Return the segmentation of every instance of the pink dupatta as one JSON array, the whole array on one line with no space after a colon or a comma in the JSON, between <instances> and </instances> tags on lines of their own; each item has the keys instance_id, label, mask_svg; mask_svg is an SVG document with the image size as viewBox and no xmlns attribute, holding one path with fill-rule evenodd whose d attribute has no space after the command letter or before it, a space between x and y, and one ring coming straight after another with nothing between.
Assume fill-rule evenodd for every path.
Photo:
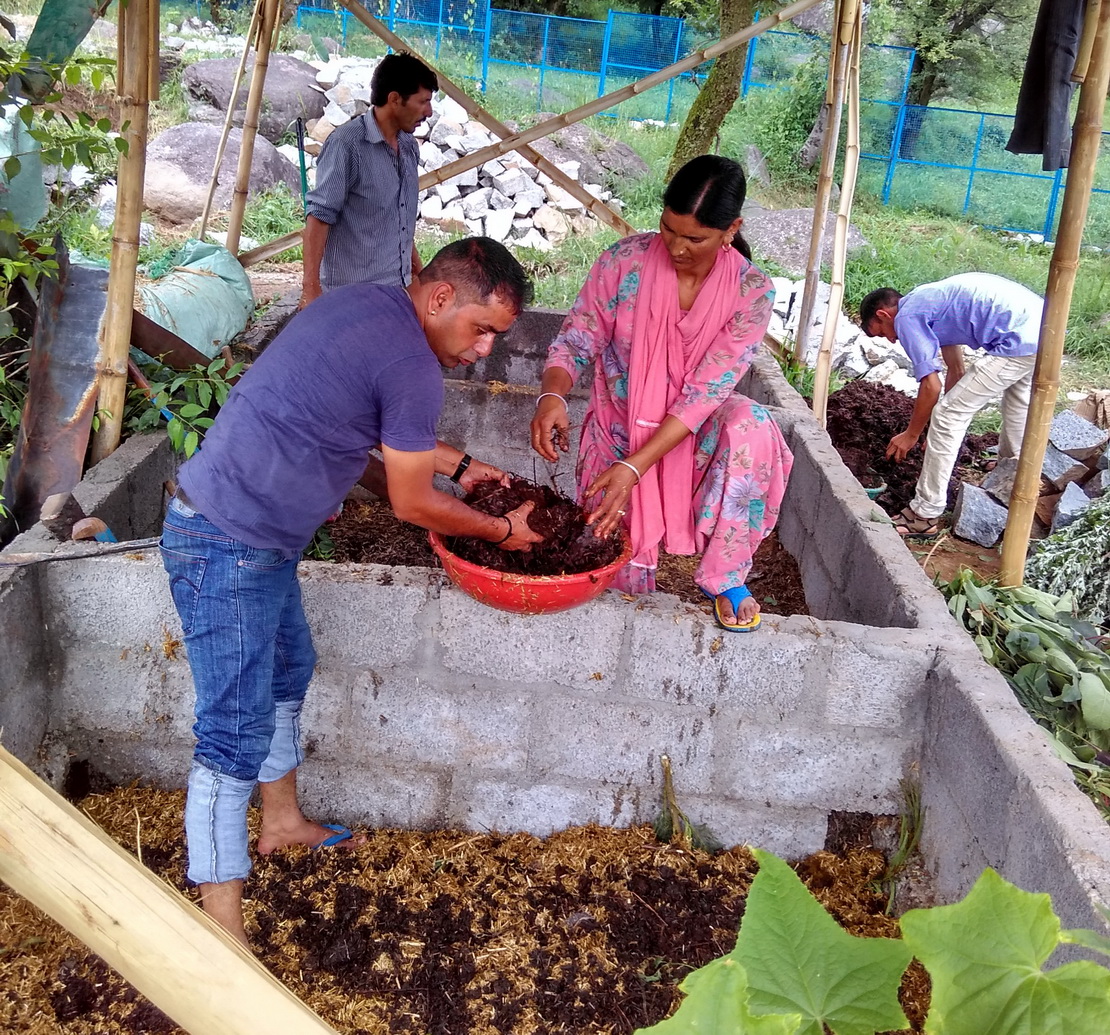
<instances>
[{"instance_id":1,"label":"pink dupatta","mask_svg":"<svg viewBox=\"0 0 1110 1035\"><path fill-rule=\"evenodd\" d=\"M716 339L735 313L742 258L734 248L721 249L691 308L686 314L679 309L677 276L661 236L655 236L645 253L633 320L628 392L629 452L634 453L651 438ZM695 488L694 435L690 434L641 477L632 494L631 525L634 565L656 567L661 540L672 554L696 553L693 501Z\"/></svg>"}]
</instances>

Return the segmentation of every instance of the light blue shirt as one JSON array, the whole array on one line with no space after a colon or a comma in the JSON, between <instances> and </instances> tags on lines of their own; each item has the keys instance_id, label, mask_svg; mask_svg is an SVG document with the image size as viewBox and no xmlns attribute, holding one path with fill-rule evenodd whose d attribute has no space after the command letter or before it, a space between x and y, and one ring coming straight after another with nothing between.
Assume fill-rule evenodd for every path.
<instances>
[{"instance_id":1,"label":"light blue shirt","mask_svg":"<svg viewBox=\"0 0 1110 1035\"><path fill-rule=\"evenodd\" d=\"M950 345L965 345L994 355L1011 357L1033 355L1037 350L1044 300L1024 286L999 276L982 273L965 273L915 288L900 300L894 322L897 339L912 362L914 376L919 380L943 369L940 347Z\"/></svg>"}]
</instances>

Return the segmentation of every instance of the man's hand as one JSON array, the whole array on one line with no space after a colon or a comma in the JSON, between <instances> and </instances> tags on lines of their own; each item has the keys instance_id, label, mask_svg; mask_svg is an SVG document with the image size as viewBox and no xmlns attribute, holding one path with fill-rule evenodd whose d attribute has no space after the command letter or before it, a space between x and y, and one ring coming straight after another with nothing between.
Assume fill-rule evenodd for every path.
<instances>
[{"instance_id":1,"label":"man's hand","mask_svg":"<svg viewBox=\"0 0 1110 1035\"><path fill-rule=\"evenodd\" d=\"M322 293L322 286L317 282L315 285L302 285L302 293L298 305L298 310L303 309L317 299Z\"/></svg>"},{"instance_id":2,"label":"man's hand","mask_svg":"<svg viewBox=\"0 0 1110 1035\"><path fill-rule=\"evenodd\" d=\"M498 544L502 550L511 551L529 552L534 544L543 541L543 537L534 532L528 525L527 519L536 505L532 502L526 502L514 510L507 513L504 517L510 524L512 534L503 542Z\"/></svg>"},{"instance_id":3,"label":"man's hand","mask_svg":"<svg viewBox=\"0 0 1110 1035\"><path fill-rule=\"evenodd\" d=\"M888 460L892 458L897 462L902 462L910 451L916 446L920 435L915 435L908 430L892 437L887 447L885 455Z\"/></svg>"},{"instance_id":4,"label":"man's hand","mask_svg":"<svg viewBox=\"0 0 1110 1035\"><path fill-rule=\"evenodd\" d=\"M477 460L471 460L466 470L460 478L458 484L468 493L483 481L496 481L504 487L509 487L511 480L511 476L502 470L493 466Z\"/></svg>"}]
</instances>

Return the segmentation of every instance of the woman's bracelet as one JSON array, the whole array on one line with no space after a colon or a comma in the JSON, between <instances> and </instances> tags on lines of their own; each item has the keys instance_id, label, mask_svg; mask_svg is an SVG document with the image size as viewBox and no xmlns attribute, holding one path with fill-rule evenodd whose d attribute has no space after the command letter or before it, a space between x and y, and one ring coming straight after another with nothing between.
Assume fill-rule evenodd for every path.
<instances>
[{"instance_id":1,"label":"woman's bracelet","mask_svg":"<svg viewBox=\"0 0 1110 1035\"><path fill-rule=\"evenodd\" d=\"M473 458L468 454L464 453L457 467L452 475L450 475L450 480L455 483L459 483L461 478L471 463Z\"/></svg>"},{"instance_id":2,"label":"woman's bracelet","mask_svg":"<svg viewBox=\"0 0 1110 1035\"><path fill-rule=\"evenodd\" d=\"M635 474L637 483L639 483L641 479L641 474L637 467L628 461L620 459L615 459L612 464L619 464L624 466L631 470Z\"/></svg>"},{"instance_id":3,"label":"woman's bracelet","mask_svg":"<svg viewBox=\"0 0 1110 1035\"><path fill-rule=\"evenodd\" d=\"M542 392L537 398L536 402L537 406L542 399L546 397L553 397L559 399L563 404L565 408L569 409L566 398L557 393L549 392Z\"/></svg>"},{"instance_id":4,"label":"woman's bracelet","mask_svg":"<svg viewBox=\"0 0 1110 1035\"><path fill-rule=\"evenodd\" d=\"M507 541L513 534L513 528L511 520L508 516L503 516L508 525L508 529L505 535L499 540L492 542L492 545L500 545Z\"/></svg>"}]
</instances>

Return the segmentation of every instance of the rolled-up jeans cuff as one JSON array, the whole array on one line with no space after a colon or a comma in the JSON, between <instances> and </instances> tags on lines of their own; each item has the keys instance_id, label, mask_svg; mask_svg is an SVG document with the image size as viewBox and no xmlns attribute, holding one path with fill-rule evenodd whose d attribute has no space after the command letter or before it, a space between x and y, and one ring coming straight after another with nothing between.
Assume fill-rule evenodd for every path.
<instances>
[{"instance_id":1,"label":"rolled-up jeans cuff","mask_svg":"<svg viewBox=\"0 0 1110 1035\"><path fill-rule=\"evenodd\" d=\"M302 705L302 701L278 701L275 706L275 729L271 742L269 754L263 763L259 775L259 781L265 783L277 781L301 764L303 757L300 745L300 724L299 719Z\"/></svg>"},{"instance_id":2,"label":"rolled-up jeans cuff","mask_svg":"<svg viewBox=\"0 0 1110 1035\"><path fill-rule=\"evenodd\" d=\"M251 868L248 846L247 809L255 781L240 779L220 773L194 760L189 776L185 815L185 824L189 861L187 878L194 883L222 883L246 878Z\"/></svg>"}]
</instances>

